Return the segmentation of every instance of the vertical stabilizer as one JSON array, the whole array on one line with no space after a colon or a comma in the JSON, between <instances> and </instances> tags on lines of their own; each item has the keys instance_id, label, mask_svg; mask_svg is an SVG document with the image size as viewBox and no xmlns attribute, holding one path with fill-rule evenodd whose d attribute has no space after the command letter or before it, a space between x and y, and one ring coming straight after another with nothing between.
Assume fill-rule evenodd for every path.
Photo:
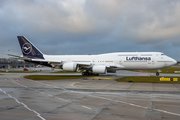
<instances>
[{"instance_id":1,"label":"vertical stabilizer","mask_svg":"<svg viewBox=\"0 0 180 120\"><path fill-rule=\"evenodd\" d=\"M33 45L28 39L23 36L17 36L17 37L19 41L20 46L24 57L32 58L37 59L44 59L43 54L40 50Z\"/></svg>"}]
</instances>

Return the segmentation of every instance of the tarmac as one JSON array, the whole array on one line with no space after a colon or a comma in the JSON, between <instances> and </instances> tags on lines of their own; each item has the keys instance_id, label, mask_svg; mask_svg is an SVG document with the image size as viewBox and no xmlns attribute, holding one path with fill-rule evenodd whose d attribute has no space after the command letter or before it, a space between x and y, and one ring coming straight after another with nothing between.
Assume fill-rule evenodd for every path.
<instances>
[{"instance_id":1,"label":"tarmac","mask_svg":"<svg viewBox=\"0 0 180 120\"><path fill-rule=\"evenodd\" d=\"M101 76L101 80L99 80L99 77L94 77L87 79L63 80L56 80L50 81L46 80L36 81L24 79L22 74L8 74L0 75L0 120L180 120L180 84L172 84L150 83L135 83L117 82L113 80L117 77L122 77L129 74L139 75L139 73L128 72L126 71L122 71L117 74L117 76L113 76L109 75L105 76ZM40 73L43 74L48 74L46 73ZM144 73L140 75L145 75Z\"/></svg>"}]
</instances>

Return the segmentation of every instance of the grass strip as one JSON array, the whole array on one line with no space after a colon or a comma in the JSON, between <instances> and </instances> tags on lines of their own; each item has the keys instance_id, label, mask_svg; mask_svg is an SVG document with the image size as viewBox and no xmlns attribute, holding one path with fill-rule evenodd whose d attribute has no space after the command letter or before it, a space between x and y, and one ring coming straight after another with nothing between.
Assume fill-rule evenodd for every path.
<instances>
[{"instance_id":1,"label":"grass strip","mask_svg":"<svg viewBox=\"0 0 180 120\"><path fill-rule=\"evenodd\" d=\"M127 82L142 83L180 83L180 77L164 77L167 78L178 78L178 81L160 81L160 78L162 77L122 77L124 78L119 78L115 80L118 82Z\"/></svg>"},{"instance_id":2,"label":"grass strip","mask_svg":"<svg viewBox=\"0 0 180 120\"><path fill-rule=\"evenodd\" d=\"M55 75L27 75L29 76L24 76L24 78L35 80L60 80L69 79L73 79L86 78L90 76L69 76Z\"/></svg>"},{"instance_id":3,"label":"grass strip","mask_svg":"<svg viewBox=\"0 0 180 120\"><path fill-rule=\"evenodd\" d=\"M167 73L171 74L175 72L173 71L180 71L180 67L170 67L162 69L161 70L160 74L161 73ZM156 70L141 70L145 72L155 73L158 71ZM132 70L132 71L136 72L140 72L137 70Z\"/></svg>"}]
</instances>

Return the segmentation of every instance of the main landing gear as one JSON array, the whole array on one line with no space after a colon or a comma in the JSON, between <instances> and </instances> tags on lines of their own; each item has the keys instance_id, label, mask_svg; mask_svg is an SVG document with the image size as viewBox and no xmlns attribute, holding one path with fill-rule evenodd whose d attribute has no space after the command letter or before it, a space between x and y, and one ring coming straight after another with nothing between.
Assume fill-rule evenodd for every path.
<instances>
[{"instance_id":1,"label":"main landing gear","mask_svg":"<svg viewBox=\"0 0 180 120\"><path fill-rule=\"evenodd\" d=\"M91 72L87 71L81 73L83 74L81 75L86 76L99 76L99 74L95 74Z\"/></svg>"}]
</instances>

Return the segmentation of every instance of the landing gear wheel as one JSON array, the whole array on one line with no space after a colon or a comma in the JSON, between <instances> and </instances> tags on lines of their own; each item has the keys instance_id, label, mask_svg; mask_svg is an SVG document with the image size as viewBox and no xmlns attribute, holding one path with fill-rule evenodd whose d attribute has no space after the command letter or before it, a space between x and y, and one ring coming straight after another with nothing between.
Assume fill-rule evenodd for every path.
<instances>
[{"instance_id":1,"label":"landing gear wheel","mask_svg":"<svg viewBox=\"0 0 180 120\"><path fill-rule=\"evenodd\" d=\"M99 74L95 73L94 73L91 71L85 70L87 71L82 72L82 76L99 76Z\"/></svg>"},{"instance_id":2,"label":"landing gear wheel","mask_svg":"<svg viewBox=\"0 0 180 120\"><path fill-rule=\"evenodd\" d=\"M93 73L87 72L82 72L82 75L85 76L93 76Z\"/></svg>"},{"instance_id":3,"label":"landing gear wheel","mask_svg":"<svg viewBox=\"0 0 180 120\"><path fill-rule=\"evenodd\" d=\"M99 76L99 74L95 74L95 76Z\"/></svg>"},{"instance_id":4,"label":"landing gear wheel","mask_svg":"<svg viewBox=\"0 0 180 120\"><path fill-rule=\"evenodd\" d=\"M159 72L158 73L157 71L156 76L159 76Z\"/></svg>"},{"instance_id":5,"label":"landing gear wheel","mask_svg":"<svg viewBox=\"0 0 180 120\"><path fill-rule=\"evenodd\" d=\"M88 73L86 72L82 72L83 77L84 76L88 75Z\"/></svg>"}]
</instances>

